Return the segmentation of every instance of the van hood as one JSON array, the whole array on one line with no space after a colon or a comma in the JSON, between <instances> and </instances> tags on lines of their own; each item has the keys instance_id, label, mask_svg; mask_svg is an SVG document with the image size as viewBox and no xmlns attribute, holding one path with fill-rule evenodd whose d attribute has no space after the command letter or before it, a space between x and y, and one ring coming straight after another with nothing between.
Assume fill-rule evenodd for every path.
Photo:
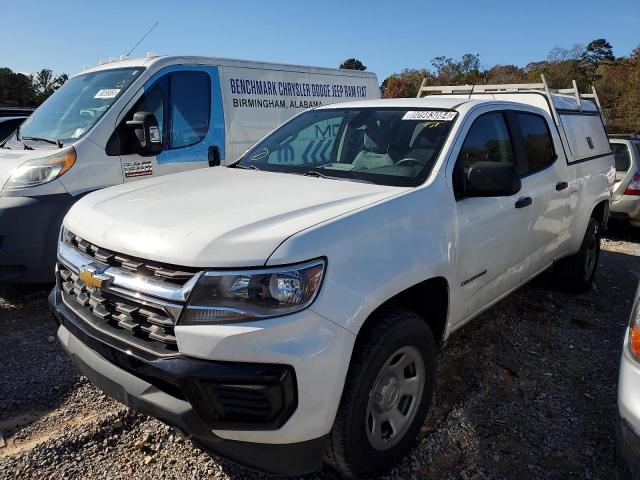
<instances>
[{"instance_id":1,"label":"van hood","mask_svg":"<svg viewBox=\"0 0 640 480\"><path fill-rule=\"evenodd\" d=\"M302 230L340 215L403 192L406 188L385 186L288 174L220 167L209 169L200 169L109 188L88 195L74 205L65 218L64 227L90 242L115 252L175 265L197 267L238 267L263 265L276 248L289 237Z\"/></svg>"}]
</instances>

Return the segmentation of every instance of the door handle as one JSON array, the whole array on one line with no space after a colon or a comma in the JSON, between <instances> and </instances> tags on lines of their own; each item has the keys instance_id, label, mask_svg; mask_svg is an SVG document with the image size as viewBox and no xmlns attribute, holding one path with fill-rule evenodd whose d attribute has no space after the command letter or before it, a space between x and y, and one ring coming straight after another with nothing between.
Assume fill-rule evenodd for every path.
<instances>
[{"instance_id":1,"label":"door handle","mask_svg":"<svg viewBox=\"0 0 640 480\"><path fill-rule=\"evenodd\" d=\"M557 191L560 191L565 189L568 188L568 183L564 181L557 183L555 188L556 188Z\"/></svg>"},{"instance_id":2,"label":"door handle","mask_svg":"<svg viewBox=\"0 0 640 480\"><path fill-rule=\"evenodd\" d=\"M220 151L219 147L217 146L210 146L208 149L208 163L210 167L218 166L221 164Z\"/></svg>"},{"instance_id":3,"label":"door handle","mask_svg":"<svg viewBox=\"0 0 640 480\"><path fill-rule=\"evenodd\" d=\"M523 208L528 206L532 204L532 198L527 196L528 197L522 197L517 200L515 204L515 208Z\"/></svg>"}]
</instances>

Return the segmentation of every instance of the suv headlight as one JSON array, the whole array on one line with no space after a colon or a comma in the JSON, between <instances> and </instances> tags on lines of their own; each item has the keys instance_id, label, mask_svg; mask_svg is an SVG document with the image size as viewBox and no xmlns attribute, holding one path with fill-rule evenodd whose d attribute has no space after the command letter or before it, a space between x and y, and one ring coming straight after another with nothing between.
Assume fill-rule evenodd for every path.
<instances>
[{"instance_id":1,"label":"suv headlight","mask_svg":"<svg viewBox=\"0 0 640 480\"><path fill-rule=\"evenodd\" d=\"M178 325L243 322L263 319L292 313L308 307L314 300L322 283L325 267L325 260L320 259L300 264L289 266L247 271L206 271L200 278L190 295L187 307L180 318Z\"/></svg>"},{"instance_id":2,"label":"suv headlight","mask_svg":"<svg viewBox=\"0 0 640 480\"><path fill-rule=\"evenodd\" d=\"M49 156L28 161L23 164L14 170L4 186L4 189L12 190L31 187L47 183L59 177L71 168L74 164L76 160L76 152L73 146Z\"/></svg>"}]
</instances>

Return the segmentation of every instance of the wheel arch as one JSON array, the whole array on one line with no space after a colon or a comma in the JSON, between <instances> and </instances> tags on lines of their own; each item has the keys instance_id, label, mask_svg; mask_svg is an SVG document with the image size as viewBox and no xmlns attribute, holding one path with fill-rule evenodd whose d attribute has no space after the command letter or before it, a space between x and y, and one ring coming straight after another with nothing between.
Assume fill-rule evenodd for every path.
<instances>
[{"instance_id":1,"label":"wheel arch","mask_svg":"<svg viewBox=\"0 0 640 480\"><path fill-rule=\"evenodd\" d=\"M591 213L590 218L596 219L600 224L602 231L606 229L608 221L609 215L609 206L610 208L609 200L603 200L595 205Z\"/></svg>"},{"instance_id":2,"label":"wheel arch","mask_svg":"<svg viewBox=\"0 0 640 480\"><path fill-rule=\"evenodd\" d=\"M365 338L369 330L373 328L379 313L387 309L398 308L406 309L419 315L429 326L438 345L442 343L446 338L449 309L449 301L450 293L448 281L443 277L439 276L422 281L396 294L384 302L371 312L359 330L356 339L356 346L359 339Z\"/></svg>"}]
</instances>

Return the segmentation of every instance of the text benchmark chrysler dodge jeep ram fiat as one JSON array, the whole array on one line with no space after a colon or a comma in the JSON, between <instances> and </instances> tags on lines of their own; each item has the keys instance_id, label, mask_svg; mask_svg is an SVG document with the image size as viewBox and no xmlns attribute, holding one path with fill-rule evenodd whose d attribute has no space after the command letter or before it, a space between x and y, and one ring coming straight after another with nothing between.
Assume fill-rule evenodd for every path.
<instances>
[{"instance_id":1,"label":"text benchmark chrysler dodge jeep ram fiat","mask_svg":"<svg viewBox=\"0 0 640 480\"><path fill-rule=\"evenodd\" d=\"M206 450L269 473L298 474L320 468L324 457L346 476L365 477L391 469L410 449L429 409L436 375L437 347L455 330L537 274L554 264L566 287L578 291L589 287L597 266L601 232L607 220L614 162L596 102L579 95L556 95L535 84L517 92L469 99L469 94L412 99L362 101L318 108L294 117L247 152L235 165L156 178L91 193L74 205L65 218L58 245L57 285L49 298L59 325L58 338L83 373L108 394L179 429ZM310 155L321 140L326 156Z\"/></svg>"}]
</instances>

